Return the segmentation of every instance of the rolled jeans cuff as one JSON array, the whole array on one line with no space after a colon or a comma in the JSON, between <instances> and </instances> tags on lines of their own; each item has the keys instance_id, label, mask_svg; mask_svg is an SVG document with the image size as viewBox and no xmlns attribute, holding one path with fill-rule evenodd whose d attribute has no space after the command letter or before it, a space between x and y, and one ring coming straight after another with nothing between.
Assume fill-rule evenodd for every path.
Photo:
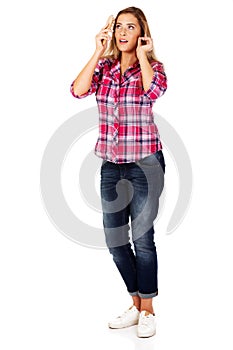
<instances>
[{"instance_id":1,"label":"rolled jeans cuff","mask_svg":"<svg viewBox=\"0 0 233 350\"><path fill-rule=\"evenodd\" d=\"M155 297L158 295L158 291L148 294L144 294L137 291L138 292L130 292L128 293L132 296L139 296L140 298L147 299Z\"/></svg>"},{"instance_id":2,"label":"rolled jeans cuff","mask_svg":"<svg viewBox=\"0 0 233 350\"><path fill-rule=\"evenodd\" d=\"M139 294L139 292L137 291L135 292L130 292L128 293L132 296L138 296Z\"/></svg>"}]
</instances>

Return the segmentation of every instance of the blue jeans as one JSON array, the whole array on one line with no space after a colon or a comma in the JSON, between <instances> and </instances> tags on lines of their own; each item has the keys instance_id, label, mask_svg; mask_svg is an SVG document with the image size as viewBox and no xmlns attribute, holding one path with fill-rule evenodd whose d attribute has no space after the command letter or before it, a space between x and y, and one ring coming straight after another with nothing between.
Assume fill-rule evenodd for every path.
<instances>
[{"instance_id":1,"label":"blue jeans","mask_svg":"<svg viewBox=\"0 0 233 350\"><path fill-rule=\"evenodd\" d=\"M106 243L117 267L126 285L129 294L133 296L138 295L142 298L152 298L158 294L157 271L157 254L154 239L154 230L153 223L157 215L159 206L159 198L162 192L164 185L165 162L162 151L159 151L134 163L117 164L104 160L101 167L101 199L103 211L103 221ZM130 238L129 229L129 217L131 220L131 227L132 235Z\"/></svg>"}]
</instances>

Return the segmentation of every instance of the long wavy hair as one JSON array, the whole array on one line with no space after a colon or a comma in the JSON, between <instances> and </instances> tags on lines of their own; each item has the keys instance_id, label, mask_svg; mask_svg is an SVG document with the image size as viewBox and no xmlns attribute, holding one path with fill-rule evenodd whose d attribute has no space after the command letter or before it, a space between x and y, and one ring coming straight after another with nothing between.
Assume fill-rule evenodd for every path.
<instances>
[{"instance_id":1,"label":"long wavy hair","mask_svg":"<svg viewBox=\"0 0 233 350\"><path fill-rule=\"evenodd\" d=\"M115 21L113 29L113 37L109 46L106 50L103 55L103 57L109 58L118 59L120 58L121 54L120 50L117 47L115 36L115 30L117 21L119 16L123 14L127 14L129 13L135 16L137 19L139 23L141 30L140 36L142 37L146 34L149 38L151 35L148 23L145 15L142 10L136 7L129 7L120 11L117 15L115 19ZM154 51L153 49L152 51L147 53L148 60L151 61L158 61Z\"/></svg>"}]
</instances>

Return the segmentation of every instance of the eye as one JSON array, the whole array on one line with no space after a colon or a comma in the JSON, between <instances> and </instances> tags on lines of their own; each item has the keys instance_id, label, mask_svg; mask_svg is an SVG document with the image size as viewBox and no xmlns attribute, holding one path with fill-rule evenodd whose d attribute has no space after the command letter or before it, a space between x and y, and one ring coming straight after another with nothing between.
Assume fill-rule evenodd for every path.
<instances>
[{"instance_id":1,"label":"eye","mask_svg":"<svg viewBox=\"0 0 233 350\"><path fill-rule=\"evenodd\" d=\"M118 30L122 27L121 26L120 24L117 24L115 28Z\"/></svg>"},{"instance_id":2,"label":"eye","mask_svg":"<svg viewBox=\"0 0 233 350\"><path fill-rule=\"evenodd\" d=\"M128 28L128 29L133 30L135 27L133 25L129 25Z\"/></svg>"}]
</instances>

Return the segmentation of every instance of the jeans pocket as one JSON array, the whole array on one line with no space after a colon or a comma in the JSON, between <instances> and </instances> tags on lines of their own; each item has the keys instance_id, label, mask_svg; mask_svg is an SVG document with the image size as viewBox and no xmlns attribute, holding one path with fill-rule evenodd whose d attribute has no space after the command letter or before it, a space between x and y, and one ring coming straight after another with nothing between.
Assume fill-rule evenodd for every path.
<instances>
[{"instance_id":1,"label":"jeans pocket","mask_svg":"<svg viewBox=\"0 0 233 350\"><path fill-rule=\"evenodd\" d=\"M107 160L103 159L102 161L101 168L102 168L107 164L109 163Z\"/></svg>"},{"instance_id":2,"label":"jeans pocket","mask_svg":"<svg viewBox=\"0 0 233 350\"><path fill-rule=\"evenodd\" d=\"M154 155L160 164L161 167L165 175L165 166L166 168L165 160L163 154L164 153L160 150L155 153L154 154Z\"/></svg>"},{"instance_id":3,"label":"jeans pocket","mask_svg":"<svg viewBox=\"0 0 233 350\"><path fill-rule=\"evenodd\" d=\"M156 165L161 167L163 171L164 175L165 173L165 162L163 154L161 150L158 151L138 161L138 165L145 166L145 167L156 166Z\"/></svg>"}]
</instances>

